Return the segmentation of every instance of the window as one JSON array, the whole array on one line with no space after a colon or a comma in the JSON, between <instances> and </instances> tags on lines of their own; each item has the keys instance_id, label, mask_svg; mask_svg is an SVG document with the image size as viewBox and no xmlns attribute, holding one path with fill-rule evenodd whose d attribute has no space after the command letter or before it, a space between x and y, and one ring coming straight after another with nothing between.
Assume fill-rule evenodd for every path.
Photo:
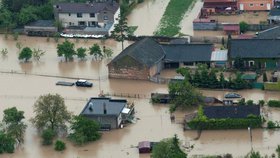
<instances>
[{"instance_id":1,"label":"window","mask_svg":"<svg viewBox=\"0 0 280 158\"><path fill-rule=\"evenodd\" d=\"M79 21L78 24L80 26L85 26L87 24L83 21Z\"/></svg>"},{"instance_id":2,"label":"window","mask_svg":"<svg viewBox=\"0 0 280 158\"><path fill-rule=\"evenodd\" d=\"M187 66L194 66L194 63L192 62L184 62L184 65Z\"/></svg>"},{"instance_id":3,"label":"window","mask_svg":"<svg viewBox=\"0 0 280 158\"><path fill-rule=\"evenodd\" d=\"M253 4L249 4L250 7L253 7L255 5Z\"/></svg>"},{"instance_id":4,"label":"window","mask_svg":"<svg viewBox=\"0 0 280 158\"><path fill-rule=\"evenodd\" d=\"M71 13L67 14L70 16L71 16Z\"/></svg>"},{"instance_id":5,"label":"window","mask_svg":"<svg viewBox=\"0 0 280 158\"><path fill-rule=\"evenodd\" d=\"M69 26L73 25L71 24L73 23L69 22Z\"/></svg>"},{"instance_id":6,"label":"window","mask_svg":"<svg viewBox=\"0 0 280 158\"><path fill-rule=\"evenodd\" d=\"M104 16L103 18L104 20L108 20L108 16Z\"/></svg>"},{"instance_id":7,"label":"window","mask_svg":"<svg viewBox=\"0 0 280 158\"><path fill-rule=\"evenodd\" d=\"M77 13L77 17L80 18L82 18L82 13Z\"/></svg>"},{"instance_id":8,"label":"window","mask_svg":"<svg viewBox=\"0 0 280 158\"><path fill-rule=\"evenodd\" d=\"M95 17L95 13L90 13L90 17Z\"/></svg>"},{"instance_id":9,"label":"window","mask_svg":"<svg viewBox=\"0 0 280 158\"><path fill-rule=\"evenodd\" d=\"M254 65L254 61L249 61L248 64L249 62L249 67L255 66Z\"/></svg>"},{"instance_id":10,"label":"window","mask_svg":"<svg viewBox=\"0 0 280 158\"><path fill-rule=\"evenodd\" d=\"M104 12L104 14L107 14L107 12Z\"/></svg>"},{"instance_id":11,"label":"window","mask_svg":"<svg viewBox=\"0 0 280 158\"><path fill-rule=\"evenodd\" d=\"M265 4L260 4L261 7L265 6L263 5Z\"/></svg>"}]
</instances>

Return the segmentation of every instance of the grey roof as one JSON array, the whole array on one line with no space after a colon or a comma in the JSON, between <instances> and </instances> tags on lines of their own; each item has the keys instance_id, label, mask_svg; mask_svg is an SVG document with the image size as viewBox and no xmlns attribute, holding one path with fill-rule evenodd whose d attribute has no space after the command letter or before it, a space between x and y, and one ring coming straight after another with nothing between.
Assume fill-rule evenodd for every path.
<instances>
[{"instance_id":1,"label":"grey roof","mask_svg":"<svg viewBox=\"0 0 280 158\"><path fill-rule=\"evenodd\" d=\"M170 40L169 44L188 44L189 42L190 41L186 38L177 38L179 39L174 39Z\"/></svg>"},{"instance_id":2,"label":"grey roof","mask_svg":"<svg viewBox=\"0 0 280 158\"><path fill-rule=\"evenodd\" d=\"M269 15L270 16L280 16L280 9L276 8L274 8L270 10Z\"/></svg>"},{"instance_id":3,"label":"grey roof","mask_svg":"<svg viewBox=\"0 0 280 158\"><path fill-rule=\"evenodd\" d=\"M280 26L276 26L276 27L271 28L260 32L258 33L256 38L259 39L279 39L280 37Z\"/></svg>"},{"instance_id":4,"label":"grey roof","mask_svg":"<svg viewBox=\"0 0 280 158\"><path fill-rule=\"evenodd\" d=\"M185 45L162 45L163 48L166 54L165 61L184 62L204 61L211 61L211 56L213 48L213 45L211 44L189 44Z\"/></svg>"},{"instance_id":5,"label":"grey roof","mask_svg":"<svg viewBox=\"0 0 280 158\"><path fill-rule=\"evenodd\" d=\"M58 13L99 13L99 12L104 10L111 11L114 13L119 9L119 4L115 2L93 2L88 4L86 3L68 3L64 2L66 3L57 3L55 4L55 8Z\"/></svg>"},{"instance_id":6,"label":"grey roof","mask_svg":"<svg viewBox=\"0 0 280 158\"><path fill-rule=\"evenodd\" d=\"M213 106L205 107L203 108L204 112L204 116L205 115L209 118L244 118L248 117L248 115L252 114L258 116L260 115L260 106L258 105L252 105L248 106L243 105L239 106Z\"/></svg>"},{"instance_id":7,"label":"grey roof","mask_svg":"<svg viewBox=\"0 0 280 158\"><path fill-rule=\"evenodd\" d=\"M26 26L30 26L43 27L53 27L54 26L54 22L51 20L38 20L27 24Z\"/></svg>"},{"instance_id":8,"label":"grey roof","mask_svg":"<svg viewBox=\"0 0 280 158\"><path fill-rule=\"evenodd\" d=\"M231 58L241 57L242 58L280 58L280 40L276 39L232 39L230 43L230 47L229 54Z\"/></svg>"},{"instance_id":9,"label":"grey roof","mask_svg":"<svg viewBox=\"0 0 280 158\"><path fill-rule=\"evenodd\" d=\"M113 115L118 116L126 105L127 103L127 101L125 100L121 100L106 98L91 98L87 104L86 105L81 113L81 115L93 115L91 116L98 115ZM106 109L106 114L104 114L104 105Z\"/></svg>"},{"instance_id":10,"label":"grey roof","mask_svg":"<svg viewBox=\"0 0 280 158\"><path fill-rule=\"evenodd\" d=\"M126 48L118 55L111 61L111 63L115 62L123 57L127 55L138 61L143 64L149 67L153 66L155 64L163 59L165 55L164 51L160 45L154 40L150 38L145 38L132 44Z\"/></svg>"}]
</instances>

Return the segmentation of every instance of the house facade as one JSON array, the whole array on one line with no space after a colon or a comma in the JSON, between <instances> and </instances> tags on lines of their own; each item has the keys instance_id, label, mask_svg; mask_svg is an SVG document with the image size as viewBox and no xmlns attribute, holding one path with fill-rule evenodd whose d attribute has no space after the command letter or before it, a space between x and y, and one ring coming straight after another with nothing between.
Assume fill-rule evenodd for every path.
<instances>
[{"instance_id":1,"label":"house facade","mask_svg":"<svg viewBox=\"0 0 280 158\"><path fill-rule=\"evenodd\" d=\"M97 121L100 125L102 130L103 129L113 129L120 128L122 123L123 123L123 112L125 108L126 110L127 101L125 100L121 100L106 98L91 98L84 108L80 114L81 115L88 118Z\"/></svg>"},{"instance_id":2,"label":"house facade","mask_svg":"<svg viewBox=\"0 0 280 158\"><path fill-rule=\"evenodd\" d=\"M230 63L233 68L235 66L235 62L243 62L241 64L243 68L248 69L246 68L253 69L279 69L280 67L280 52L279 54L280 46L280 40L278 39L232 39L230 42L230 47L229 51Z\"/></svg>"},{"instance_id":3,"label":"house facade","mask_svg":"<svg viewBox=\"0 0 280 158\"><path fill-rule=\"evenodd\" d=\"M203 14L211 15L212 14L218 13L233 12L237 10L237 0L204 0L203 8L202 10Z\"/></svg>"},{"instance_id":4,"label":"house facade","mask_svg":"<svg viewBox=\"0 0 280 158\"><path fill-rule=\"evenodd\" d=\"M274 6L274 1L272 0L238 0L237 5L239 10L242 11L264 11L271 10Z\"/></svg>"},{"instance_id":5,"label":"house facade","mask_svg":"<svg viewBox=\"0 0 280 158\"><path fill-rule=\"evenodd\" d=\"M64 28L69 28L74 27L85 28L87 27L89 33L91 29L93 32L95 27L98 30L106 29L109 34L114 28L113 28L115 23L117 23L118 16L120 13L120 8L119 4L112 0L112 1L101 2L79 3L58 3L54 5L55 18L60 21L61 21Z\"/></svg>"},{"instance_id":6,"label":"house facade","mask_svg":"<svg viewBox=\"0 0 280 158\"><path fill-rule=\"evenodd\" d=\"M274 8L272 9L271 9L268 16L268 20L270 24L276 24L280 23L280 9L278 8Z\"/></svg>"}]
</instances>

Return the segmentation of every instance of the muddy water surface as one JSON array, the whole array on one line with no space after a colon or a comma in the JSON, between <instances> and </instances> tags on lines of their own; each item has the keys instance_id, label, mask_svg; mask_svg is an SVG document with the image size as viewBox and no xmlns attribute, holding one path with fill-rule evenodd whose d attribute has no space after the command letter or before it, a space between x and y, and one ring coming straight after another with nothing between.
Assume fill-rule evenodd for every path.
<instances>
[{"instance_id":1,"label":"muddy water surface","mask_svg":"<svg viewBox=\"0 0 280 158\"><path fill-rule=\"evenodd\" d=\"M56 55L56 43L52 42L47 43L45 38L37 38L21 36L20 40L25 46L34 47L39 47L47 52L40 62L19 63L17 59L17 49L13 40L4 40L0 36L0 48L6 48L10 51L6 58L1 58L0 67L1 70L9 70L27 72L26 74L6 73L0 73L0 112L9 107L15 106L19 109L24 111L28 128L26 133L24 145L16 150L15 154L5 154L0 156L6 158L10 157L47 158L51 157L62 158L87 158L91 157L102 158L126 158L149 157L149 155L139 155L135 147L139 141L147 140L158 141L164 138L170 137L176 133L183 142L189 142L195 146L189 155L204 154L220 154L228 152L232 153L236 156L243 155L251 149L247 130L232 130L210 131L203 131L200 139L194 140L197 136L197 131L183 131L181 123L186 112L176 112L176 119L175 123L171 123L168 107L164 105L152 105L148 99L151 92L167 92L167 85L160 85L145 81L136 81L101 78L100 81L96 80L100 74L107 77L107 69L106 65L108 61L97 62L89 60L84 62L80 62L76 60L68 63L60 62ZM105 93L118 94L122 93L123 95L130 94L140 96L140 99L127 98L130 102L134 102L136 107L136 117L139 118L136 124L129 125L123 129L115 130L103 133L102 139L96 142L88 144L82 147L76 147L66 140L68 149L61 153L54 151L52 147L43 147L40 142L40 138L35 130L28 121L33 115L32 107L37 98L41 95L48 93L58 93L64 97L68 109L75 114L79 114L86 103L88 98L97 96L102 89ZM280 135L279 131L273 131L259 130L253 130L253 147L265 154L270 154L274 151L277 144L280 144ZM75 79L65 79L53 77L35 76L29 74L57 74L61 76L79 76L82 78L87 77L94 80L89 80L94 83L94 88L83 88L56 86L55 83L60 80L75 82ZM238 92L246 98L256 101L260 99L280 99L280 93L255 90L246 90ZM204 95L222 98L226 91L217 91L201 90ZM105 45L115 50L115 56L120 49L120 44L110 41L106 41ZM77 45L87 47L98 41L90 40L85 42L81 39ZM272 109L270 113L275 120L280 119L280 115L279 110Z\"/></svg>"},{"instance_id":2,"label":"muddy water surface","mask_svg":"<svg viewBox=\"0 0 280 158\"><path fill-rule=\"evenodd\" d=\"M162 16L164 12L166 7L168 4L170 0L145 0L144 2L136 6L135 10L134 8L133 10L128 17L128 24L131 26L138 26L138 28L135 32L135 35L153 35L153 32L156 30Z\"/></svg>"}]
</instances>

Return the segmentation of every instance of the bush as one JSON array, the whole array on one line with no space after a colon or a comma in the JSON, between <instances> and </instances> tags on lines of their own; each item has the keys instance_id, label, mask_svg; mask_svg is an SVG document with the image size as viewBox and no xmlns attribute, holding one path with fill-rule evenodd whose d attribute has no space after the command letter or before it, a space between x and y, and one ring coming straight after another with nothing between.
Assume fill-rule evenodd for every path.
<instances>
[{"instance_id":1,"label":"bush","mask_svg":"<svg viewBox=\"0 0 280 158\"><path fill-rule=\"evenodd\" d=\"M265 105L265 101L263 100L259 100L258 104L261 106L264 106Z\"/></svg>"},{"instance_id":2,"label":"bush","mask_svg":"<svg viewBox=\"0 0 280 158\"><path fill-rule=\"evenodd\" d=\"M280 101L278 100L269 100L268 102L268 106L271 107L280 107Z\"/></svg>"},{"instance_id":3,"label":"bush","mask_svg":"<svg viewBox=\"0 0 280 158\"><path fill-rule=\"evenodd\" d=\"M43 141L43 145L51 145L53 141L54 135L55 137L55 132L51 129L47 129L43 131L42 134Z\"/></svg>"},{"instance_id":4,"label":"bush","mask_svg":"<svg viewBox=\"0 0 280 158\"><path fill-rule=\"evenodd\" d=\"M267 126L268 129L276 128L276 123L272 121L268 121Z\"/></svg>"},{"instance_id":5,"label":"bush","mask_svg":"<svg viewBox=\"0 0 280 158\"><path fill-rule=\"evenodd\" d=\"M61 151L65 150L66 146L64 142L59 140L58 139L55 143L55 150L57 151Z\"/></svg>"},{"instance_id":6,"label":"bush","mask_svg":"<svg viewBox=\"0 0 280 158\"><path fill-rule=\"evenodd\" d=\"M247 100L246 105L254 105L254 104L253 100Z\"/></svg>"},{"instance_id":7,"label":"bush","mask_svg":"<svg viewBox=\"0 0 280 158\"><path fill-rule=\"evenodd\" d=\"M239 23L240 28L240 32L244 33L244 32L248 31L249 25L245 22L243 21Z\"/></svg>"},{"instance_id":8,"label":"bush","mask_svg":"<svg viewBox=\"0 0 280 158\"><path fill-rule=\"evenodd\" d=\"M265 71L263 74L263 82L267 82L268 81L267 76Z\"/></svg>"}]
</instances>

